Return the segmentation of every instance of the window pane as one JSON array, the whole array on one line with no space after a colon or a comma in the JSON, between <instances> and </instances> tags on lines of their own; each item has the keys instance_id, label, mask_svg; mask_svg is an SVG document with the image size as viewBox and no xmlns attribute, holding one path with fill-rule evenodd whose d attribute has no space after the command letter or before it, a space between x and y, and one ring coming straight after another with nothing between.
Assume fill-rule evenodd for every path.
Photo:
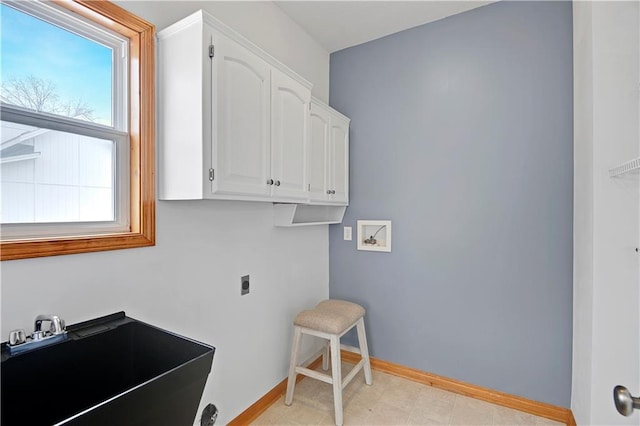
<instances>
[{"instance_id":1,"label":"window pane","mask_svg":"<svg viewBox=\"0 0 640 426\"><path fill-rule=\"evenodd\" d=\"M114 178L116 145L114 141L29 126L2 121L0 125L1 142L0 149L1 209L0 223L37 223L115 221L115 193Z\"/></svg>"},{"instance_id":2,"label":"window pane","mask_svg":"<svg viewBox=\"0 0 640 426\"><path fill-rule=\"evenodd\" d=\"M112 112L113 50L110 48L5 5L0 4L0 46L2 69L1 83L2 87L1 95L3 102L41 112L46 112L111 126L113 122Z\"/></svg>"}]
</instances>

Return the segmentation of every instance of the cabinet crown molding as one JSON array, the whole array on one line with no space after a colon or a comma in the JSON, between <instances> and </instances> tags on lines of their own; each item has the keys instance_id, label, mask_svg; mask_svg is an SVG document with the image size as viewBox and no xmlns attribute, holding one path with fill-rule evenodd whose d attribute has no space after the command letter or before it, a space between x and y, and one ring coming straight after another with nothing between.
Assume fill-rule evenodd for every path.
<instances>
[{"instance_id":1,"label":"cabinet crown molding","mask_svg":"<svg viewBox=\"0 0 640 426\"><path fill-rule=\"evenodd\" d=\"M322 108L331 113L341 118L347 122L348 123L350 123L351 119L333 108L325 103L325 102L314 96L312 96L311 100L313 105Z\"/></svg>"},{"instance_id":2,"label":"cabinet crown molding","mask_svg":"<svg viewBox=\"0 0 640 426\"><path fill-rule=\"evenodd\" d=\"M261 48L241 34L207 12L201 9L197 11L157 33L158 40L166 38L179 31L183 28L198 22L203 22L211 26L217 31L233 40L264 60L271 65L279 69L290 77L298 81L311 91L313 84Z\"/></svg>"}]
</instances>

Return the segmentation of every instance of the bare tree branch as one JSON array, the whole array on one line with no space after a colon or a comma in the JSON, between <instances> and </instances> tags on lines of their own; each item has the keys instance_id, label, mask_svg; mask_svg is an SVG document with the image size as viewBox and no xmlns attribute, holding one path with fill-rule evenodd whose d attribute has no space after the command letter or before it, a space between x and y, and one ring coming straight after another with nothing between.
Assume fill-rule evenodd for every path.
<instances>
[{"instance_id":1,"label":"bare tree branch","mask_svg":"<svg viewBox=\"0 0 640 426\"><path fill-rule=\"evenodd\" d=\"M70 117L81 117L86 120L93 121L93 114L94 110L85 102L78 98L66 101L61 101L55 85L51 80L47 80L30 75L21 79L15 78L11 78L3 82L1 90L3 99L8 103L40 112L47 112Z\"/></svg>"},{"instance_id":2,"label":"bare tree branch","mask_svg":"<svg viewBox=\"0 0 640 426\"><path fill-rule=\"evenodd\" d=\"M51 111L55 106L58 100L55 84L49 80L38 79L31 74L23 79L12 78L5 82L2 87L3 95L7 101L13 104L40 112Z\"/></svg>"},{"instance_id":3,"label":"bare tree branch","mask_svg":"<svg viewBox=\"0 0 640 426\"><path fill-rule=\"evenodd\" d=\"M58 105L55 112L61 115L76 118L82 118L93 122L93 109L90 108L87 103L78 98Z\"/></svg>"}]
</instances>

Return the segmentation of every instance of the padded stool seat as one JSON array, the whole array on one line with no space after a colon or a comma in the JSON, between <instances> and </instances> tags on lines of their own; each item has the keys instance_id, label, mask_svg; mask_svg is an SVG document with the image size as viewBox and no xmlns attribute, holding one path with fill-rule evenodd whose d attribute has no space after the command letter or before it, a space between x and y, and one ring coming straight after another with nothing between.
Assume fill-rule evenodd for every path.
<instances>
[{"instance_id":1,"label":"padded stool seat","mask_svg":"<svg viewBox=\"0 0 640 426\"><path fill-rule=\"evenodd\" d=\"M294 325L303 327L332 334L340 334L346 329L355 324L357 320L363 317L365 313L365 309L359 305L351 302L339 300L326 300L321 302L313 309L300 312L294 319Z\"/></svg>"},{"instance_id":2,"label":"padded stool seat","mask_svg":"<svg viewBox=\"0 0 640 426\"><path fill-rule=\"evenodd\" d=\"M297 374L301 374L333 385L335 416L336 425L343 425L342 398L342 391L361 369L364 369L365 381L367 385L372 385L372 377L364 324L365 309L357 304L343 300L330 299L321 302L313 309L300 312L294 319L294 335L285 404L291 406ZM332 375L328 375L298 365L298 352L302 333L327 339L328 343L323 354L323 369L328 370L329 350L331 354ZM340 350L341 348L361 354L362 358L353 368L346 377L342 380ZM354 327L357 329L359 348L352 347L340 344L340 338Z\"/></svg>"}]
</instances>

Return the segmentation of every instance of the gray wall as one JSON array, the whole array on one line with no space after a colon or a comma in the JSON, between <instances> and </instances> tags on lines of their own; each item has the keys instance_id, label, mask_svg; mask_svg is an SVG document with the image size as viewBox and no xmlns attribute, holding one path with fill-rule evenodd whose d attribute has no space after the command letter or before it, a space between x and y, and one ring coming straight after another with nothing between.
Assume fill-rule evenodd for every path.
<instances>
[{"instance_id":1,"label":"gray wall","mask_svg":"<svg viewBox=\"0 0 640 426\"><path fill-rule=\"evenodd\" d=\"M393 221L393 253L356 251L356 241L342 241L342 226L330 226L330 296L356 301L364 305L372 355L378 358L536 400L566 407L570 406L572 334L572 11L570 2L500 2L331 54L330 104L351 118L351 200L343 225L356 227L357 219L387 219Z\"/></svg>"}]
</instances>

